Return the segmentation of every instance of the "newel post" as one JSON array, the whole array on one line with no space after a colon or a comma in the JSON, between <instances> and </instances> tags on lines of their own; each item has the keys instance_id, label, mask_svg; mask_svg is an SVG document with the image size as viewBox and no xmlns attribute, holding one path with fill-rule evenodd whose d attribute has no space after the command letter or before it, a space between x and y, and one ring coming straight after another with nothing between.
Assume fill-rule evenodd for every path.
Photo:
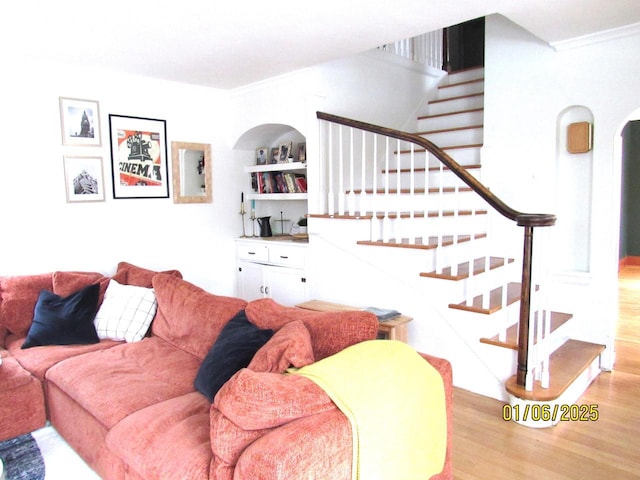
<instances>
[{"instance_id":1,"label":"newel post","mask_svg":"<svg viewBox=\"0 0 640 480\"><path fill-rule=\"evenodd\" d=\"M533 226L524 226L524 243L520 310L518 336L518 355L517 378L517 384L524 387L526 384L528 368L528 358L530 317L532 282Z\"/></svg>"}]
</instances>

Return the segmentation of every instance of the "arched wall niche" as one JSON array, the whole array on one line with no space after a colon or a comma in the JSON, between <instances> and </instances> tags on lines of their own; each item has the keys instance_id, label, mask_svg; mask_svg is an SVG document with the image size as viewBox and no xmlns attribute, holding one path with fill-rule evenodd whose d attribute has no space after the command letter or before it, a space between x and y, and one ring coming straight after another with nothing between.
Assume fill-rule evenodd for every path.
<instances>
[{"instance_id":1,"label":"arched wall niche","mask_svg":"<svg viewBox=\"0 0 640 480\"><path fill-rule=\"evenodd\" d=\"M568 125L579 122L587 122L594 126L594 116L590 109L584 106L575 105L566 108L559 113L557 119L556 180L556 201L555 210L558 220L552 231L554 248L552 253L554 270L567 273L586 274L590 272L593 184L593 148L584 153L569 153L568 148Z\"/></svg>"}]
</instances>

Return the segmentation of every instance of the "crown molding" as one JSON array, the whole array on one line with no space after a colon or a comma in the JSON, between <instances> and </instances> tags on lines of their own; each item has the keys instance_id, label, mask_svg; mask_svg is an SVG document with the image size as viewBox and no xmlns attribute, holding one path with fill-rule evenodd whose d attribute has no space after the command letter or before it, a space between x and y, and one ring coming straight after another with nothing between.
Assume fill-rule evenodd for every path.
<instances>
[{"instance_id":1,"label":"crown molding","mask_svg":"<svg viewBox=\"0 0 640 480\"><path fill-rule=\"evenodd\" d=\"M595 33L559 41L549 43L549 45L557 51L567 50L569 49L578 48L600 42L607 41L640 34L640 23L636 23L621 27L610 29Z\"/></svg>"}]
</instances>

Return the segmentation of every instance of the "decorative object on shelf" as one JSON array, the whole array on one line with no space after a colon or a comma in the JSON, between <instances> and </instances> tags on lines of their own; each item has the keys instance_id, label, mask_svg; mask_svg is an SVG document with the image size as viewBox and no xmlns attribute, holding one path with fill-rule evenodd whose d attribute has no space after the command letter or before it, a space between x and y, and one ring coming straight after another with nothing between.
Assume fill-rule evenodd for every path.
<instances>
[{"instance_id":1,"label":"decorative object on shelf","mask_svg":"<svg viewBox=\"0 0 640 480\"><path fill-rule=\"evenodd\" d=\"M187 142L171 142L173 185L174 193L173 197L174 203L208 203L212 202L211 155L211 148L210 144Z\"/></svg>"},{"instance_id":2,"label":"decorative object on shelf","mask_svg":"<svg viewBox=\"0 0 640 480\"><path fill-rule=\"evenodd\" d=\"M276 222L280 223L280 233L281 235L285 235L285 222L289 222L289 220L284 218L283 213L283 211L280 211L280 218L275 220Z\"/></svg>"},{"instance_id":3,"label":"decorative object on shelf","mask_svg":"<svg viewBox=\"0 0 640 480\"><path fill-rule=\"evenodd\" d=\"M242 221L242 237L246 237L246 235L244 217L246 213L245 209L244 200L244 192L241 192L241 196L240 213Z\"/></svg>"},{"instance_id":4,"label":"decorative object on shelf","mask_svg":"<svg viewBox=\"0 0 640 480\"><path fill-rule=\"evenodd\" d=\"M252 237L256 237L255 230L255 222L256 218L255 213L255 201L253 198L251 201L251 211L250 218L252 222Z\"/></svg>"},{"instance_id":5,"label":"decorative object on shelf","mask_svg":"<svg viewBox=\"0 0 640 480\"><path fill-rule=\"evenodd\" d=\"M114 199L131 198L169 198L167 153L166 130L166 120L109 114Z\"/></svg>"},{"instance_id":6,"label":"decorative object on shelf","mask_svg":"<svg viewBox=\"0 0 640 480\"><path fill-rule=\"evenodd\" d=\"M63 145L92 146L100 147L101 145L99 110L99 103L96 101L71 98L59 97L60 107L62 138Z\"/></svg>"},{"instance_id":7,"label":"decorative object on shelf","mask_svg":"<svg viewBox=\"0 0 640 480\"><path fill-rule=\"evenodd\" d=\"M279 163L288 163L288 160L292 150L292 142L288 142L288 143L281 144L279 148Z\"/></svg>"},{"instance_id":8,"label":"decorative object on shelf","mask_svg":"<svg viewBox=\"0 0 640 480\"><path fill-rule=\"evenodd\" d=\"M260 147L256 149L256 165L263 165L267 164L268 154L269 156L269 151L268 147Z\"/></svg>"},{"instance_id":9,"label":"decorative object on shelf","mask_svg":"<svg viewBox=\"0 0 640 480\"><path fill-rule=\"evenodd\" d=\"M272 236L272 232L270 222L270 216L266 216L262 217L256 218L260 227L260 237L270 237Z\"/></svg>"},{"instance_id":10,"label":"decorative object on shelf","mask_svg":"<svg viewBox=\"0 0 640 480\"><path fill-rule=\"evenodd\" d=\"M307 234L307 218L302 217L293 225L292 226L290 230L290 235L295 237L298 236L306 236Z\"/></svg>"},{"instance_id":11,"label":"decorative object on shelf","mask_svg":"<svg viewBox=\"0 0 640 480\"><path fill-rule=\"evenodd\" d=\"M306 143L301 143L298 145L297 160L297 161L302 163L306 163Z\"/></svg>"},{"instance_id":12,"label":"decorative object on shelf","mask_svg":"<svg viewBox=\"0 0 640 480\"><path fill-rule=\"evenodd\" d=\"M86 157L64 156L64 167L67 203L105 201L103 173L102 157Z\"/></svg>"},{"instance_id":13,"label":"decorative object on shelf","mask_svg":"<svg viewBox=\"0 0 640 480\"><path fill-rule=\"evenodd\" d=\"M273 147L271 150L271 157L269 163L272 164L276 164L279 162L280 154L280 147Z\"/></svg>"}]
</instances>

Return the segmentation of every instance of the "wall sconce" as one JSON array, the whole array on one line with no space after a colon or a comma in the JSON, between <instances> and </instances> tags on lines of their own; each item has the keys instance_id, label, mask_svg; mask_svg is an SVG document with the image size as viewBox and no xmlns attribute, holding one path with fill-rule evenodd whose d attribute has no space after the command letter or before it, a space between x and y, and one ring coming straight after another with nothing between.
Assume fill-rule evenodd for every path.
<instances>
[{"instance_id":1,"label":"wall sconce","mask_svg":"<svg viewBox=\"0 0 640 480\"><path fill-rule=\"evenodd\" d=\"M593 125L588 122L578 122L569 124L567 128L567 151L573 154L586 153L592 150L593 144Z\"/></svg>"}]
</instances>

